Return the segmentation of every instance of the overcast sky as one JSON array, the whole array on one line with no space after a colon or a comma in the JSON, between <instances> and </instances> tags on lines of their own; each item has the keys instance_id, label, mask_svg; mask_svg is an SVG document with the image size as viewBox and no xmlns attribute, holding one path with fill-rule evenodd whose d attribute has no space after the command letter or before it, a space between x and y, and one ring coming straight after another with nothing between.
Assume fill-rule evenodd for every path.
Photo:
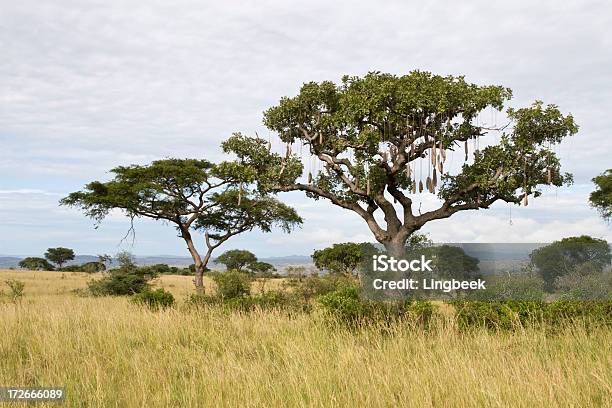
<instances>
[{"instance_id":1,"label":"overcast sky","mask_svg":"<svg viewBox=\"0 0 612 408\"><path fill-rule=\"evenodd\" d=\"M471 83L504 85L514 90L513 106L523 106L539 98L573 114L580 127L580 133L557 149L566 170L575 174L575 185L570 188L547 189L526 208L500 204L489 210L460 214L424 227L435 241L472 242L543 242L583 233L611 240L612 231L586 203L593 186L590 179L612 165L608 123L612 109L612 3L604 1L489 1L375 1L314 1L295 3L284 1L82 1L0 0L0 254L41 254L49 246L68 246L82 254L113 253L126 248L139 255L171 254L189 255L172 227L145 221L137 221L135 245L119 244L129 225L125 218L114 216L97 229L76 210L57 207L58 199L94 179L107 180L110 167L169 157L223 158L218 145L234 131L269 136L261 124L262 112L285 95L294 95L304 81L339 80L343 74L362 75L372 70L401 74L417 69L443 74L465 75ZM295 192L279 196L296 207L305 220L304 227L288 237L280 233L247 233L228 242L225 248L247 248L262 256L308 254L333 242L372 240L369 230L359 217L322 201L314 202ZM433 203L433 198L424 196L425 205Z\"/></svg>"}]
</instances>

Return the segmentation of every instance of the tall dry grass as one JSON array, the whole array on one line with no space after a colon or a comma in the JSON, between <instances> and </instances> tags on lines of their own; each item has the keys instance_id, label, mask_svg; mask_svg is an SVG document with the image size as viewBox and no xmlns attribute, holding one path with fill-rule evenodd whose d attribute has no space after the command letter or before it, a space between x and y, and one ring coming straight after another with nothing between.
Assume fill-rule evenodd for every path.
<instances>
[{"instance_id":1,"label":"tall dry grass","mask_svg":"<svg viewBox=\"0 0 612 408\"><path fill-rule=\"evenodd\" d=\"M134 305L124 298L86 298L74 296L68 288L83 285L88 278L75 275L61 279L58 273L41 287L20 275L26 283L26 295L21 305L0 304L0 385L66 385L68 392L67 406L157 407L246 406L344 406L387 407L391 406L438 407L456 406L543 407L564 406L583 407L612 405L612 333L604 328L589 332L577 324L552 335L536 329L501 334L481 330L463 334L455 328L451 319L439 317L436 326L428 332L399 324L384 332L375 328L352 331L330 326L314 315L287 316L281 313L265 312L244 315L215 309L188 310L180 307L155 313ZM10 275L24 272L0 272L0 282Z\"/></svg>"}]
</instances>

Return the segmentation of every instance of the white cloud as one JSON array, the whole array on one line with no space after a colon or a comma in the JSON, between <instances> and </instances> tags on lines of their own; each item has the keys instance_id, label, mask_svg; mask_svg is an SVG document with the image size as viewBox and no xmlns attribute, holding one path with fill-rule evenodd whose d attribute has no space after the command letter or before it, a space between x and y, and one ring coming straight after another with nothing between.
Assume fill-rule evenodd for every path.
<instances>
[{"instance_id":1,"label":"white cloud","mask_svg":"<svg viewBox=\"0 0 612 408\"><path fill-rule=\"evenodd\" d=\"M66 0L24 1L3 3L0 13L0 40L3 62L0 66L0 190L0 237L18 233L10 225L40 225L27 233L50 238L60 228L65 237L78 236L92 224L73 210L57 209L57 197L44 201L45 191L60 194L75 190L91 179L108 177L107 171L114 166L148 161L166 156L221 158L219 143L233 131L268 133L261 125L261 113L284 95L294 94L303 81L338 79L344 74L362 74L373 69L400 74L418 68L444 74L465 74L470 82L503 84L514 89L516 107L538 99L558 104L564 112L572 112L581 127L580 134L557 148L567 171L574 172L577 183L568 193L551 191L527 209L525 219L536 223L523 226L520 215L507 235L499 232L508 217L502 206L485 214L499 220L499 225L478 213L466 223L462 216L432 224L432 233L444 235L438 224L474 240L507 237L542 239L582 231L605 235L610 228L597 220L586 204L591 178L611 165L607 117L611 107L612 34L612 4L600 1L557 1L468 2L434 1L409 4L403 1L312 1L299 6L278 0L255 2L203 2L188 0L143 3L117 0L80 3ZM286 195L308 220L303 229L290 238L300 249L318 243L370 235L358 217L297 195ZM178 253L184 250L171 231L158 233L159 244L139 242L141 253L169 248ZM1 242L1 252L27 252L29 236L25 233ZM87 235L86 241L111 240L117 230L110 228ZM255 233L236 240L241 245L263 247ZM53 219L26 213L26 208L45 209ZM423 196L423 210L435 204L435 200ZM499 228L476 227L480 220ZM169 228L150 225L151 231L165 231ZM24 201L25 190L35 197ZM279 246L279 251L291 251L290 247Z\"/></svg>"}]
</instances>

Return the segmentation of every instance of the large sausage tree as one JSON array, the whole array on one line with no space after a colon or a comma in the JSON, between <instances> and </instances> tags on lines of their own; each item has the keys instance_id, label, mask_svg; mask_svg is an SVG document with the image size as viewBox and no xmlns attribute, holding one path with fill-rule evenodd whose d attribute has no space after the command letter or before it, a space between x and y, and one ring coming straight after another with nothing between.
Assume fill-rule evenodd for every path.
<instances>
[{"instance_id":1,"label":"large sausage tree","mask_svg":"<svg viewBox=\"0 0 612 408\"><path fill-rule=\"evenodd\" d=\"M303 221L294 210L270 196L256 191L251 187L256 175L252 169L235 162L212 163L205 160L183 159L166 159L152 162L148 165L119 166L110 171L115 175L112 180L105 182L94 181L86 185L84 189L70 194L61 200L61 204L79 208L99 224L112 210L120 210L133 220L137 218L148 218L173 224L184 241L195 265L195 287L200 292L204 293L203 276L213 251L233 236L249 230L258 229L268 233L276 225L287 233ZM203 234L204 251L202 256L193 237L194 232Z\"/></svg>"},{"instance_id":2,"label":"large sausage tree","mask_svg":"<svg viewBox=\"0 0 612 408\"><path fill-rule=\"evenodd\" d=\"M483 86L467 83L463 77L441 76L415 71L403 76L371 73L363 77L344 77L341 82L305 83L297 96L282 98L279 104L264 112L264 124L286 144L286 152L275 153L269 149L270 143L259 138L235 134L222 145L226 152L232 152L260 172L259 187L261 191L304 191L310 198L330 200L333 204L354 212L365 221L376 239L390 252L400 254L410 236L429 222L449 217L461 211L484 209L499 201L527 205L530 196L539 197L542 185L560 186L571 181L571 175L561 173L560 164L553 147L578 130L571 115L563 115L555 105L545 105L539 101L521 109L509 108L504 111L508 123L498 126L483 123L482 116L505 110L504 105L511 97L511 89L499 86ZM441 201L440 207L423 212L415 208L414 200L420 194L436 194ZM318 171L309 170L295 152L305 147L313 159L322 166ZM486 145L485 137L494 131L499 134L499 142ZM461 166L449 166L448 155L454 152L455 163L460 156Z\"/></svg>"}]
</instances>

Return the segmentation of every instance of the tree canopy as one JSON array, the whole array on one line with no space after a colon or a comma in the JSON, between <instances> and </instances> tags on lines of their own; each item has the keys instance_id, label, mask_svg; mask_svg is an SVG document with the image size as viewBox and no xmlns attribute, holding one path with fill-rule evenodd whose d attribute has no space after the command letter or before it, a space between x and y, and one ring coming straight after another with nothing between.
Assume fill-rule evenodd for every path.
<instances>
[{"instance_id":1,"label":"tree canopy","mask_svg":"<svg viewBox=\"0 0 612 408\"><path fill-rule=\"evenodd\" d=\"M363 260L371 255L378 253L377 249L373 244L367 243L340 243L321 250L317 250L312 254L312 258L316 267L321 270L326 270L331 273L350 277L356 274Z\"/></svg>"},{"instance_id":2,"label":"tree canopy","mask_svg":"<svg viewBox=\"0 0 612 408\"><path fill-rule=\"evenodd\" d=\"M251 263L246 268L253 274L261 276L267 276L272 274L277 269L271 264L266 262L260 261L256 261Z\"/></svg>"},{"instance_id":3,"label":"tree canopy","mask_svg":"<svg viewBox=\"0 0 612 408\"><path fill-rule=\"evenodd\" d=\"M549 245L534 250L530 255L530 260L544 281L546 290L551 291L554 289L555 280L559 277L576 272L583 271L600 272L612 262L612 256L610 247L607 241L584 235L577 237L572 237L564 238Z\"/></svg>"},{"instance_id":4,"label":"tree canopy","mask_svg":"<svg viewBox=\"0 0 612 408\"><path fill-rule=\"evenodd\" d=\"M234 249L225 252L215 259L215 262L225 265L227 270L236 270L241 271L247 266L255 262L257 262L257 258L254 254L247 250L243 250Z\"/></svg>"},{"instance_id":5,"label":"tree canopy","mask_svg":"<svg viewBox=\"0 0 612 408\"><path fill-rule=\"evenodd\" d=\"M287 232L301 223L301 219L293 209L262 192L256 191L249 187L256 177L254 169L243 166L238 162L225 162L214 164L206 160L186 159L165 159L154 161L147 165L118 166L110 171L115 177L106 182L95 181L87 184L83 190L72 193L61 200L61 204L78 207L87 215L99 223L114 209L120 210L132 220L136 218L148 218L173 224L186 244L195 264L195 283L198 290L203 291L203 274L213 251L233 236L256 228L268 233L275 226ZM202 258L192 237L194 231L203 233L206 250Z\"/></svg>"},{"instance_id":6,"label":"tree canopy","mask_svg":"<svg viewBox=\"0 0 612 408\"><path fill-rule=\"evenodd\" d=\"M28 257L19 261L18 265L20 268L32 270L41 270L50 271L54 270L53 265L43 258L37 257Z\"/></svg>"},{"instance_id":7,"label":"tree canopy","mask_svg":"<svg viewBox=\"0 0 612 408\"><path fill-rule=\"evenodd\" d=\"M591 193L589 199L591 205L597 209L605 220L609 220L612 216L612 169L609 169L600 175L592 179L596 186L596 190Z\"/></svg>"},{"instance_id":8,"label":"tree canopy","mask_svg":"<svg viewBox=\"0 0 612 408\"><path fill-rule=\"evenodd\" d=\"M49 248L44 255L46 259L53 263L57 264L60 269L63 265L63 264L75 258L75 254L73 250L68 248L60 247L55 248Z\"/></svg>"},{"instance_id":9,"label":"tree canopy","mask_svg":"<svg viewBox=\"0 0 612 408\"><path fill-rule=\"evenodd\" d=\"M225 151L234 153L258 175L258 186L261 191L303 191L311 198L329 200L336 205L354 212L364 219L376 239L388 249L400 253L409 236L428 222L449 217L459 211L483 209L498 201L527 205L529 196L539 197L542 185L560 186L572 181L571 175L563 173L552 147L579 130L571 115L563 115L557 106L536 102L524 108L506 108L505 113L510 122L504 125L485 124L480 114L501 111L512 96L511 90L501 86L486 86L469 83L462 77L434 75L428 72L414 71L402 76L372 72L363 77L345 76L339 85L329 81L305 83L295 97L283 97L278 104L264 112L264 124L286 144L286 152L271 152L269 143L257 137L234 134L223 145ZM417 194L435 194L443 202L438 208L423 212L412 207ZM314 160L324 166L315 174L310 170L306 175L304 164L295 152L304 146ZM459 171L451 175L448 156L454 153L465 159ZM480 139L494 132L499 134L499 141L480 148ZM384 221L375 215L380 210Z\"/></svg>"}]
</instances>

